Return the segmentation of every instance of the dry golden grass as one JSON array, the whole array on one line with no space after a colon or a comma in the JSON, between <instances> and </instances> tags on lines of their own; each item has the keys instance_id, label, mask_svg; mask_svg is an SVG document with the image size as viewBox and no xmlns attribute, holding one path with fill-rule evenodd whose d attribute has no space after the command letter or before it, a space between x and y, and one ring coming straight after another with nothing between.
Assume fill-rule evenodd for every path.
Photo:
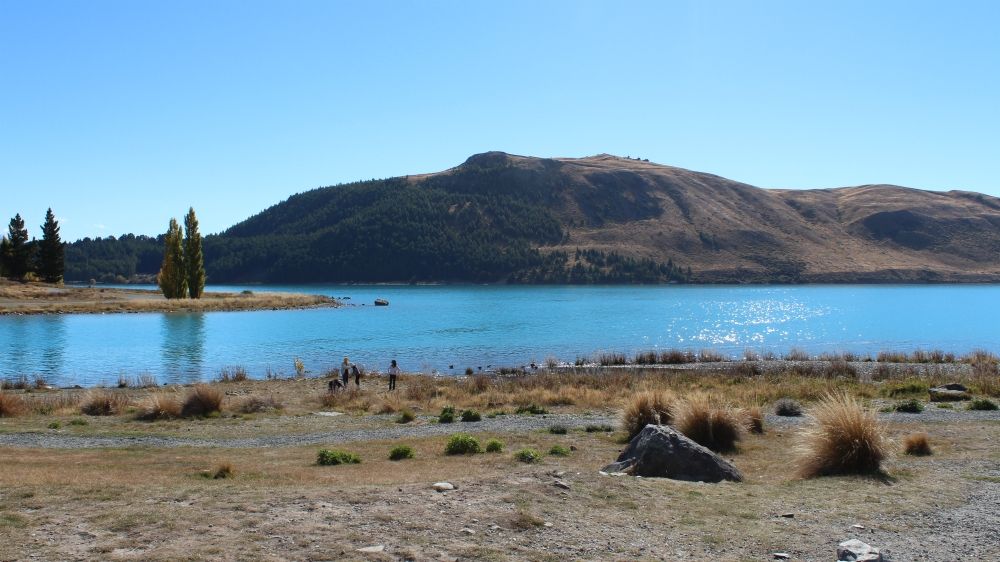
<instances>
[{"instance_id":1,"label":"dry golden grass","mask_svg":"<svg viewBox=\"0 0 1000 562\"><path fill-rule=\"evenodd\" d=\"M714 451L721 452L736 451L736 444L746 430L745 414L740 409L726 405L717 397L702 393L697 393L685 398L679 405L675 427L683 434L694 441Z\"/></svg>"},{"instance_id":2,"label":"dry golden grass","mask_svg":"<svg viewBox=\"0 0 1000 562\"><path fill-rule=\"evenodd\" d=\"M758 434L763 434L765 431L764 415L761 406L754 406L747 409L748 428L751 433Z\"/></svg>"},{"instance_id":3,"label":"dry golden grass","mask_svg":"<svg viewBox=\"0 0 1000 562\"><path fill-rule=\"evenodd\" d=\"M130 402L129 397L126 393L107 390L90 390L83 398L80 407L80 413L92 416L112 416L124 413Z\"/></svg>"},{"instance_id":4,"label":"dry golden grass","mask_svg":"<svg viewBox=\"0 0 1000 562\"><path fill-rule=\"evenodd\" d=\"M170 419L175 419L181 417L181 405L173 393L161 392L156 392L144 399L140 406L139 412L136 417L141 420L148 421L152 421Z\"/></svg>"},{"instance_id":5,"label":"dry golden grass","mask_svg":"<svg viewBox=\"0 0 1000 562\"><path fill-rule=\"evenodd\" d=\"M874 411L867 409L853 396L840 392L823 397L808 413L812 420L812 425L803 432L804 440L800 447L801 457L799 474L803 477L810 478L820 476L843 474L875 474L880 472L882 463L886 458L889 446L884 427L880 424Z\"/></svg>"},{"instance_id":6,"label":"dry golden grass","mask_svg":"<svg viewBox=\"0 0 1000 562\"><path fill-rule=\"evenodd\" d=\"M928 456L933 454L927 433L923 432L908 434L903 441L903 449L905 454L916 456Z\"/></svg>"},{"instance_id":7,"label":"dry golden grass","mask_svg":"<svg viewBox=\"0 0 1000 562\"><path fill-rule=\"evenodd\" d=\"M648 425L668 425L673 419L673 412L675 399L672 394L661 391L647 390L635 394L627 404L622 417L622 426L628 434L630 440L639 433Z\"/></svg>"},{"instance_id":8,"label":"dry golden grass","mask_svg":"<svg viewBox=\"0 0 1000 562\"><path fill-rule=\"evenodd\" d=\"M210 415L221 411L223 396L219 389L209 385L203 384L198 384L191 389L185 399L181 407L181 415L184 417L200 417Z\"/></svg>"},{"instance_id":9,"label":"dry golden grass","mask_svg":"<svg viewBox=\"0 0 1000 562\"><path fill-rule=\"evenodd\" d=\"M0 391L0 418L9 418L22 415L28 411L26 405L21 397L12 393Z\"/></svg>"}]
</instances>

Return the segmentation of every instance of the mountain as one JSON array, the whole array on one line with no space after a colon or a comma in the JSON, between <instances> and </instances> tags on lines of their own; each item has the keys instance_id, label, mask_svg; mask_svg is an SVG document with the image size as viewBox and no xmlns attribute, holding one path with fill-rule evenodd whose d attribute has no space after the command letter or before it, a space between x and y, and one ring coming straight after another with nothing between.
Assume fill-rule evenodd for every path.
<instances>
[{"instance_id":1,"label":"mountain","mask_svg":"<svg viewBox=\"0 0 1000 562\"><path fill-rule=\"evenodd\" d=\"M461 165L442 172L326 187L297 194L205 241L206 265L212 282L423 281L630 283L695 282L951 282L1000 281L1000 199L966 191L933 192L889 185L875 185L815 190L764 189L704 173L606 154L583 158L537 158L491 152L472 156Z\"/></svg>"}]
</instances>

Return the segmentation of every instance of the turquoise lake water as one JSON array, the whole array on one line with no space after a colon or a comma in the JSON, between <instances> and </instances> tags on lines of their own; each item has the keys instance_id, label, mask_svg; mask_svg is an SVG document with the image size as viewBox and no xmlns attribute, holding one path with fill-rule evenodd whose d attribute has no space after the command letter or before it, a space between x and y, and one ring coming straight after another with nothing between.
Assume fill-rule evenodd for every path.
<instances>
[{"instance_id":1,"label":"turquoise lake water","mask_svg":"<svg viewBox=\"0 0 1000 562\"><path fill-rule=\"evenodd\" d=\"M337 365L345 355L370 369L385 370L391 358L397 359L404 370L461 374L465 369L544 363L550 356L566 362L603 352L627 352L662 348L711 349L738 357L746 348L781 353L795 346L811 353L844 351L876 353L881 350L939 349L960 353L982 348L1000 353L1000 286L994 285L878 286L654 286L630 287L558 286L339 286L251 287L256 291L288 290L351 298L349 308L188 314L139 314L0 316L0 378L41 375L54 384L114 384L120 375L154 374L160 382L183 382L216 377L224 366L244 366L254 378L261 378L269 370L286 376L294 374L293 359L299 356L312 375ZM378 296L390 300L390 307L371 306ZM216 286L209 290L240 290L246 288Z\"/></svg>"}]
</instances>

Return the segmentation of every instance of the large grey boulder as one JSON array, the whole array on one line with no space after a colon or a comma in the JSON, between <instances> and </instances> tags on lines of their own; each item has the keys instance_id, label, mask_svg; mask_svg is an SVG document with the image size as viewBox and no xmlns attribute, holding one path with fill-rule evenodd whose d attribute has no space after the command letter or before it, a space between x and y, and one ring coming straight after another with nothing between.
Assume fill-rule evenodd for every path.
<instances>
[{"instance_id":1,"label":"large grey boulder","mask_svg":"<svg viewBox=\"0 0 1000 562\"><path fill-rule=\"evenodd\" d=\"M649 424L631 440L627 448L621 454L616 462L604 468L604 472L626 472L637 476L650 477L663 477L677 480L710 482L714 483L724 480L739 482L743 480L742 474L731 464L710 450L698 444L670 427Z\"/></svg>"},{"instance_id":2,"label":"large grey boulder","mask_svg":"<svg viewBox=\"0 0 1000 562\"><path fill-rule=\"evenodd\" d=\"M850 539L839 544L837 551L837 558L838 562L884 562L885 559L878 549L871 546L857 539Z\"/></svg>"}]
</instances>

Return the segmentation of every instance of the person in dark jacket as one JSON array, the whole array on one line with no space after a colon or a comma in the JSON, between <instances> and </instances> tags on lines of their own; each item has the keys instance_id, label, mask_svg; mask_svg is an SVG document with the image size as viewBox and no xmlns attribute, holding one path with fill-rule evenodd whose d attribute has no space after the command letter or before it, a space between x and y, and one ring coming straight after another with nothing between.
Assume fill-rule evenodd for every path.
<instances>
[{"instance_id":1,"label":"person in dark jacket","mask_svg":"<svg viewBox=\"0 0 1000 562\"><path fill-rule=\"evenodd\" d=\"M397 365L397 362L394 358L391 362L391 365L388 370L389 380L389 391L395 390L397 377L400 372L400 370Z\"/></svg>"}]
</instances>

